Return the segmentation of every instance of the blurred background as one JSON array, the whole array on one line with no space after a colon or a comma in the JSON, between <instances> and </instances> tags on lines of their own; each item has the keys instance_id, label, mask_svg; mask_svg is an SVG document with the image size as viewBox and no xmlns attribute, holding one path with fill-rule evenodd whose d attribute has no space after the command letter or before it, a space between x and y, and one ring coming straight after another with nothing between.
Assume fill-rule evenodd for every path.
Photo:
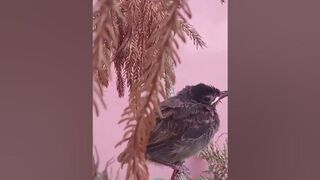
<instances>
[{"instance_id":1,"label":"blurred background","mask_svg":"<svg viewBox=\"0 0 320 180\"><path fill-rule=\"evenodd\" d=\"M228 78L227 74L228 66L227 48L228 32L227 11L228 3L221 4L220 0L203 0L199 1L191 0L189 3L193 17L189 22L194 26L207 44L207 48L197 50L192 41L190 40L180 46L179 53L182 63L175 68L177 82L173 89L177 92L187 85L193 85L201 82L213 85L221 90L228 90ZM96 147L98 151L100 159L100 169L104 168L106 162L110 159L117 156L123 149L125 145L115 148L115 145L122 139L123 131L123 126L118 124L123 110L128 105L126 93L124 98L119 98L115 86L115 77L113 77L108 89L105 89L104 99L107 104L107 110L102 109L98 118L93 112L93 143ZM217 109L220 116L221 126L213 141L216 141L219 135L228 132L228 112L227 114L228 99L224 99ZM170 179L172 171L172 169L167 167L150 163L149 168L151 179L157 178ZM199 157L195 157L188 160L186 165L191 169L193 179L199 176L201 172L207 168L205 163ZM121 166L116 162L111 165L114 172ZM120 179L124 179L125 174L125 170L120 170Z\"/></svg>"}]
</instances>

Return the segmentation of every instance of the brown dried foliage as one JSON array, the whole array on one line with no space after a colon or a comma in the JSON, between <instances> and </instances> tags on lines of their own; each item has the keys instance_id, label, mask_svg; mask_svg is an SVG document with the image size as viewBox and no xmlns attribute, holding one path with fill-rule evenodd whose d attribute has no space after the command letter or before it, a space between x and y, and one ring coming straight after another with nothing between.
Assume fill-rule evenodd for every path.
<instances>
[{"instance_id":1,"label":"brown dried foliage","mask_svg":"<svg viewBox=\"0 0 320 180\"><path fill-rule=\"evenodd\" d=\"M114 22L114 18L117 18L123 20L123 16L118 7L112 0L98 0L95 4L93 8L93 93L93 105L97 115L99 115L98 106L98 101L100 101L104 108L106 106L103 97L103 86L107 87L111 76L110 70L112 61L113 53L117 48L119 43Z\"/></svg>"},{"instance_id":2,"label":"brown dried foliage","mask_svg":"<svg viewBox=\"0 0 320 180\"><path fill-rule=\"evenodd\" d=\"M192 25L184 21L179 22L181 23L182 28L190 38L193 42L197 49L200 45L201 48L207 47L205 42L203 41L201 36L195 29Z\"/></svg>"},{"instance_id":3,"label":"brown dried foliage","mask_svg":"<svg viewBox=\"0 0 320 180\"><path fill-rule=\"evenodd\" d=\"M191 13L186 0L98 0L94 6L93 37L93 50L94 96L93 103L97 114L99 113L97 103L98 99L105 106L103 99L102 87L107 87L111 74L111 64L114 65L116 76L118 93L120 97L124 96L126 86L129 90L129 106L124 110L123 119L118 123L126 123L125 132L123 138L116 146L127 142L127 147L124 152L118 159L123 165L127 164L127 174L126 179L141 180L149 179L149 175L145 157L146 146L149 140L150 133L155 124L156 115L161 115L159 107L160 101L172 93L172 86L175 81L175 77L173 69L180 61L177 50L179 48L177 38L185 42L187 35L193 40L197 46L203 47L205 44L201 39L200 35L188 23L184 16L191 17Z\"/></svg>"}]
</instances>

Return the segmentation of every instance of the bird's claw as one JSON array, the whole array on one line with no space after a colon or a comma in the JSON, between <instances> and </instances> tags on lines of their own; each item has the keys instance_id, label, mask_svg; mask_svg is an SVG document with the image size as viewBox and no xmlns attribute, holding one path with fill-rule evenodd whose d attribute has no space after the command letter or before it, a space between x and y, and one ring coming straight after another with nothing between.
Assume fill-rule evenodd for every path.
<instances>
[{"instance_id":1,"label":"bird's claw","mask_svg":"<svg viewBox=\"0 0 320 180\"><path fill-rule=\"evenodd\" d=\"M176 168L175 168L178 172L189 176L191 173L190 169L188 168L184 165L178 165L180 166L176 166Z\"/></svg>"}]
</instances>

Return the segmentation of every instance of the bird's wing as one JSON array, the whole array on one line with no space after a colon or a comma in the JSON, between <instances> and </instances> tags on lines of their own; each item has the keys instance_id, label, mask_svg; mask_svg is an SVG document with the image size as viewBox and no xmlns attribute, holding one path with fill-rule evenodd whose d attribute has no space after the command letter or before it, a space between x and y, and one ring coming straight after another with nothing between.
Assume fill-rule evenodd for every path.
<instances>
[{"instance_id":1,"label":"bird's wing","mask_svg":"<svg viewBox=\"0 0 320 180\"><path fill-rule=\"evenodd\" d=\"M181 109L185 108L184 107L184 104L180 99L176 98L170 98L170 99L163 101L160 105L160 109L162 113L162 117L158 116L157 119L157 123L151 134L151 136L149 142L149 147L150 147L171 138L176 136L179 132L175 131L174 129L180 128L176 126L177 121L179 121L179 114L181 114Z\"/></svg>"},{"instance_id":2,"label":"bird's wing","mask_svg":"<svg viewBox=\"0 0 320 180\"><path fill-rule=\"evenodd\" d=\"M158 117L157 120L162 120L170 118L170 117L176 113L176 110L183 108L185 105L186 104L176 97L172 97L174 98L170 98L160 103L160 109L162 113L162 117Z\"/></svg>"},{"instance_id":3,"label":"bird's wing","mask_svg":"<svg viewBox=\"0 0 320 180\"><path fill-rule=\"evenodd\" d=\"M161 109L163 117L158 119L155 129L152 132L151 137L149 141L148 149L150 150L166 144L169 141L174 140L178 140L182 138L197 138L194 136L200 136L205 129L202 128L208 128L208 126L206 125L195 124L195 122L202 122L202 118L207 119L211 116L206 112L202 112L200 107L196 104L187 104L179 99L177 98L173 98L166 101L161 104Z\"/></svg>"}]
</instances>

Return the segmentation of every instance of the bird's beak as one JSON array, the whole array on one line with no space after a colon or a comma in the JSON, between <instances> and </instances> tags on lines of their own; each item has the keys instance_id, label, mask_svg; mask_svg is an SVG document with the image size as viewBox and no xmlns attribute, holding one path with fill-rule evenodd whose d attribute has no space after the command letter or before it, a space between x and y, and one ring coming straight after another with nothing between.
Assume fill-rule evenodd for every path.
<instances>
[{"instance_id":1,"label":"bird's beak","mask_svg":"<svg viewBox=\"0 0 320 180\"><path fill-rule=\"evenodd\" d=\"M219 96L214 99L216 100L212 101L211 105L213 105L222 99L228 96L228 91L221 91Z\"/></svg>"},{"instance_id":2,"label":"bird's beak","mask_svg":"<svg viewBox=\"0 0 320 180\"><path fill-rule=\"evenodd\" d=\"M220 100L228 96L228 91L221 91L220 93L219 100Z\"/></svg>"}]
</instances>

